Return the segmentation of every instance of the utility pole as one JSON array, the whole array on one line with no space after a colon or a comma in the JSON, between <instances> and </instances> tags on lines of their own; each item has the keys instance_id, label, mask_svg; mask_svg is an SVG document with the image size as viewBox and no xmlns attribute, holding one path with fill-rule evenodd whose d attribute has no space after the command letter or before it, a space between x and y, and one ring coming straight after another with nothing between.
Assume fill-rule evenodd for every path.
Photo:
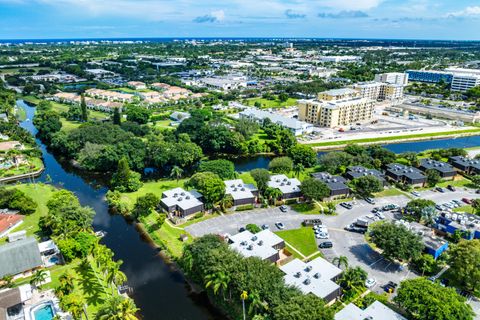
<instances>
[{"instance_id":1,"label":"utility pole","mask_svg":"<svg viewBox=\"0 0 480 320\"><path fill-rule=\"evenodd\" d=\"M247 291L243 291L241 294L240 299L241 297L242 303L243 315L243 319L246 320L245 305L245 301L248 297L248 295Z\"/></svg>"}]
</instances>

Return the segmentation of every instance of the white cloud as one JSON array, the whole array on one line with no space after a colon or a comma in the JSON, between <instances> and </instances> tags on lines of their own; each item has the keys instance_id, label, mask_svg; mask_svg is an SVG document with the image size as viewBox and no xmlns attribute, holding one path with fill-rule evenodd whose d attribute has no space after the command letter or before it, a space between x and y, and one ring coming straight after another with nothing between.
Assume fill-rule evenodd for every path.
<instances>
[{"instance_id":1,"label":"white cloud","mask_svg":"<svg viewBox=\"0 0 480 320\"><path fill-rule=\"evenodd\" d=\"M448 17L480 17L480 6L469 6L464 9L459 11L453 12L447 14Z\"/></svg>"},{"instance_id":2,"label":"white cloud","mask_svg":"<svg viewBox=\"0 0 480 320\"><path fill-rule=\"evenodd\" d=\"M372 9L379 6L384 0L318 0L318 4L335 9L348 10L367 10Z\"/></svg>"}]
</instances>

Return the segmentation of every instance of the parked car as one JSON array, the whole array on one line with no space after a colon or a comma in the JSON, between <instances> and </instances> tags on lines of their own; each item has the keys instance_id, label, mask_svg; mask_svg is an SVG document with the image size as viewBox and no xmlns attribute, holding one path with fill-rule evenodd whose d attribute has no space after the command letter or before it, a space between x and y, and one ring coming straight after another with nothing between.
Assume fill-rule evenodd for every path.
<instances>
[{"instance_id":1,"label":"parked car","mask_svg":"<svg viewBox=\"0 0 480 320\"><path fill-rule=\"evenodd\" d=\"M289 211L288 210L288 209L286 205L282 205L278 208L280 208L280 211L285 212Z\"/></svg>"},{"instance_id":2,"label":"parked car","mask_svg":"<svg viewBox=\"0 0 480 320\"><path fill-rule=\"evenodd\" d=\"M345 207L343 208L349 209L349 210L353 208L353 205L349 203L345 202L343 202L339 204L341 205L339 206Z\"/></svg>"},{"instance_id":3,"label":"parked car","mask_svg":"<svg viewBox=\"0 0 480 320\"><path fill-rule=\"evenodd\" d=\"M283 223L282 222L279 222L275 223L276 227L281 230L283 230L285 227Z\"/></svg>"},{"instance_id":4,"label":"parked car","mask_svg":"<svg viewBox=\"0 0 480 320\"><path fill-rule=\"evenodd\" d=\"M376 207L371 210L372 213L376 213L380 211L380 208Z\"/></svg>"},{"instance_id":5,"label":"parked car","mask_svg":"<svg viewBox=\"0 0 480 320\"><path fill-rule=\"evenodd\" d=\"M395 290L397 286L397 284L391 281L390 281L384 286L384 290L389 293L393 293Z\"/></svg>"},{"instance_id":6,"label":"parked car","mask_svg":"<svg viewBox=\"0 0 480 320\"><path fill-rule=\"evenodd\" d=\"M245 227L241 227L237 230L240 232L244 232L246 230Z\"/></svg>"},{"instance_id":7,"label":"parked car","mask_svg":"<svg viewBox=\"0 0 480 320\"><path fill-rule=\"evenodd\" d=\"M264 224L260 227L264 230L265 230L269 229L269 225L268 224Z\"/></svg>"},{"instance_id":8,"label":"parked car","mask_svg":"<svg viewBox=\"0 0 480 320\"><path fill-rule=\"evenodd\" d=\"M468 204L472 204L472 200L467 198L462 198L462 201Z\"/></svg>"},{"instance_id":9,"label":"parked car","mask_svg":"<svg viewBox=\"0 0 480 320\"><path fill-rule=\"evenodd\" d=\"M442 211L444 209L442 205L436 204L435 207L437 210Z\"/></svg>"},{"instance_id":10,"label":"parked car","mask_svg":"<svg viewBox=\"0 0 480 320\"><path fill-rule=\"evenodd\" d=\"M412 191L411 194L417 197L420 197L420 193L416 191Z\"/></svg>"},{"instance_id":11,"label":"parked car","mask_svg":"<svg viewBox=\"0 0 480 320\"><path fill-rule=\"evenodd\" d=\"M382 207L383 212L384 211L389 211L397 209L399 209L399 207L397 205L393 204L388 204Z\"/></svg>"},{"instance_id":12,"label":"parked car","mask_svg":"<svg viewBox=\"0 0 480 320\"><path fill-rule=\"evenodd\" d=\"M309 226L322 225L322 223L321 219L307 219L302 222L303 227L304 226Z\"/></svg>"},{"instance_id":13,"label":"parked car","mask_svg":"<svg viewBox=\"0 0 480 320\"><path fill-rule=\"evenodd\" d=\"M435 190L439 192L443 193L446 191L441 187L436 187Z\"/></svg>"},{"instance_id":14,"label":"parked car","mask_svg":"<svg viewBox=\"0 0 480 320\"><path fill-rule=\"evenodd\" d=\"M462 206L462 205L461 201L455 199L451 201L454 202L458 207Z\"/></svg>"},{"instance_id":15,"label":"parked car","mask_svg":"<svg viewBox=\"0 0 480 320\"><path fill-rule=\"evenodd\" d=\"M457 191L456 190L456 189L453 185L449 185L448 184L447 189L453 192Z\"/></svg>"},{"instance_id":16,"label":"parked car","mask_svg":"<svg viewBox=\"0 0 480 320\"><path fill-rule=\"evenodd\" d=\"M380 212L376 212L375 215L377 217L382 220L384 220L386 218L384 214Z\"/></svg>"},{"instance_id":17,"label":"parked car","mask_svg":"<svg viewBox=\"0 0 480 320\"><path fill-rule=\"evenodd\" d=\"M318 247L323 249L327 248L331 248L333 247L333 243L330 241L326 241L321 243L320 243Z\"/></svg>"},{"instance_id":18,"label":"parked car","mask_svg":"<svg viewBox=\"0 0 480 320\"><path fill-rule=\"evenodd\" d=\"M318 239L327 239L329 238L329 234L324 232L320 233L319 233L314 236Z\"/></svg>"},{"instance_id":19,"label":"parked car","mask_svg":"<svg viewBox=\"0 0 480 320\"><path fill-rule=\"evenodd\" d=\"M370 278L365 281L365 286L368 288L372 288L374 285L375 287L376 281L374 278Z\"/></svg>"},{"instance_id":20,"label":"parked car","mask_svg":"<svg viewBox=\"0 0 480 320\"><path fill-rule=\"evenodd\" d=\"M364 199L367 203L374 205L375 204L375 200L373 198L367 197Z\"/></svg>"},{"instance_id":21,"label":"parked car","mask_svg":"<svg viewBox=\"0 0 480 320\"><path fill-rule=\"evenodd\" d=\"M351 225L347 225L344 229L347 231L354 232L362 234L365 234L367 232L368 228L366 227L358 226L354 224L349 224Z\"/></svg>"}]
</instances>

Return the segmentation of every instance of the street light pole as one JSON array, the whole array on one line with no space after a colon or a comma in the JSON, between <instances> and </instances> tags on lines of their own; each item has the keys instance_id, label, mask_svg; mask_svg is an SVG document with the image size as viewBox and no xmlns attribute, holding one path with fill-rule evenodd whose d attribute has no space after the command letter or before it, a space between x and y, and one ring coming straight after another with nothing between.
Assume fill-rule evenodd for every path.
<instances>
[{"instance_id":1,"label":"street light pole","mask_svg":"<svg viewBox=\"0 0 480 320\"><path fill-rule=\"evenodd\" d=\"M240 299L241 297L242 302L243 316L243 320L246 320L245 305L245 301L248 297L248 295L247 291L243 291L241 294Z\"/></svg>"}]
</instances>

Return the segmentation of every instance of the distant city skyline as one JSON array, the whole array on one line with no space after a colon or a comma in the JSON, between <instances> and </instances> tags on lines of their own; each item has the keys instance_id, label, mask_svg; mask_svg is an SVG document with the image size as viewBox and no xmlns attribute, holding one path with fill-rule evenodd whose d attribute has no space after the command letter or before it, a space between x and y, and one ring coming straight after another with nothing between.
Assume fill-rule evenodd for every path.
<instances>
[{"instance_id":1,"label":"distant city skyline","mask_svg":"<svg viewBox=\"0 0 480 320\"><path fill-rule=\"evenodd\" d=\"M169 0L118 0L112 1L90 0L0 0L0 39L103 38L176 37L298 37L338 38L480 40L480 1L464 0L298 0L266 0L262 1L244 0L217 1Z\"/></svg>"}]
</instances>

